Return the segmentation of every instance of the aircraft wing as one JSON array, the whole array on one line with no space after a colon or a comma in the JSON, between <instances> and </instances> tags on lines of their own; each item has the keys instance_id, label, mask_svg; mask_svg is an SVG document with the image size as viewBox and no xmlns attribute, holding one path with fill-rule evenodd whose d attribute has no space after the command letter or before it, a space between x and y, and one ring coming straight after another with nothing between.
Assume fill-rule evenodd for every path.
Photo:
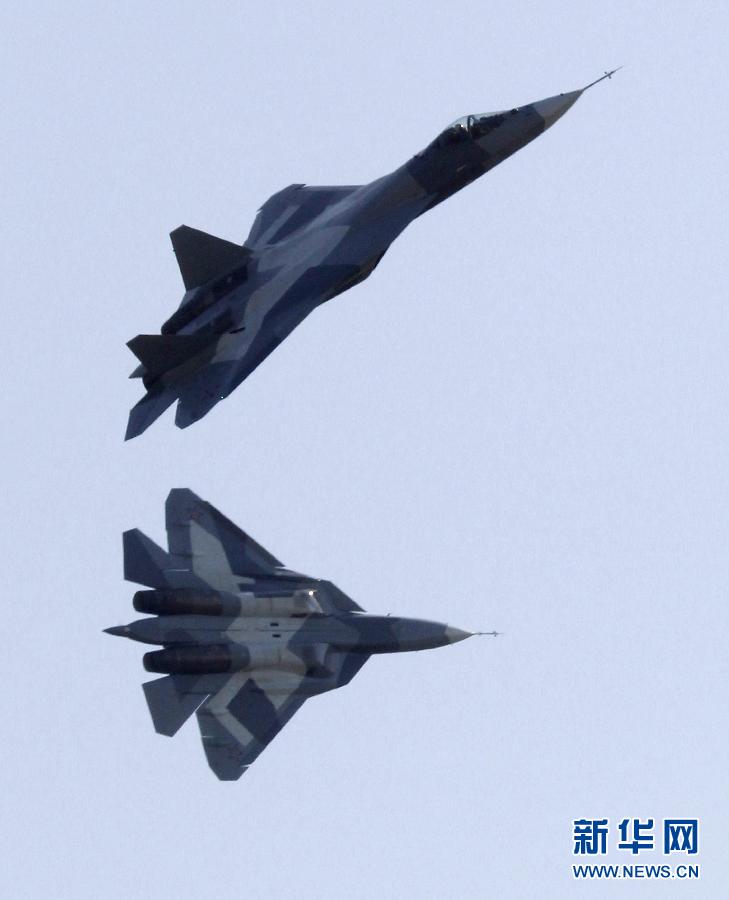
<instances>
[{"instance_id":1,"label":"aircraft wing","mask_svg":"<svg viewBox=\"0 0 729 900\"><path fill-rule=\"evenodd\" d=\"M211 696L198 708L196 713L206 756L210 767L220 780L237 780L256 759L312 694L320 692L305 688L306 677L292 672L266 668L255 672L235 672L217 693ZM336 688L349 682L369 658L366 654L334 652L327 657L327 665L335 665Z\"/></svg>"},{"instance_id":2,"label":"aircraft wing","mask_svg":"<svg viewBox=\"0 0 729 900\"><path fill-rule=\"evenodd\" d=\"M166 525L170 557L175 568L188 571L214 589L235 592L239 590L239 577L274 576L285 571L283 564L210 504L200 498L188 489L172 489L166 501Z\"/></svg>"},{"instance_id":3,"label":"aircraft wing","mask_svg":"<svg viewBox=\"0 0 729 900\"><path fill-rule=\"evenodd\" d=\"M170 557L174 567L188 570L192 576L217 590L236 592L240 590L239 577L259 577L294 576L311 583L325 612L346 611L363 611L361 607L330 581L315 579L288 569L268 551L209 503L201 499L189 489L171 489L166 502L166 524Z\"/></svg>"},{"instance_id":4,"label":"aircraft wing","mask_svg":"<svg viewBox=\"0 0 729 900\"><path fill-rule=\"evenodd\" d=\"M263 669L253 672L238 671L232 674L182 675L167 676L145 683L143 688L156 731L167 736L173 736L189 717L196 712L204 749L210 767L220 780L237 780L256 759L310 696L348 684L369 658L368 654L330 650L325 661L328 672L327 683L311 687L312 678L294 672L275 669Z\"/></svg>"},{"instance_id":5,"label":"aircraft wing","mask_svg":"<svg viewBox=\"0 0 729 900\"><path fill-rule=\"evenodd\" d=\"M328 208L356 191L361 185L343 186L307 186L303 184L293 184L271 196L261 207L243 247L256 249L276 243L310 222Z\"/></svg>"},{"instance_id":6,"label":"aircraft wing","mask_svg":"<svg viewBox=\"0 0 729 900\"><path fill-rule=\"evenodd\" d=\"M362 270L354 264L321 264L306 269L279 299L250 342L246 343L239 352L235 347L235 336L227 335L222 339L227 342L222 359L213 358L203 370L181 387L175 421L178 427L185 428L202 418L222 399L247 378L311 312L324 301L342 290L342 284L356 280ZM216 352L221 353L222 341Z\"/></svg>"},{"instance_id":7,"label":"aircraft wing","mask_svg":"<svg viewBox=\"0 0 729 900\"><path fill-rule=\"evenodd\" d=\"M215 508L188 489L172 489L166 501L166 525L169 550L165 551L136 528L124 533L124 575L127 580L154 587L211 589L223 592L237 593L242 589L241 578L283 578L286 584L316 589L317 597L325 612L362 611L361 607L330 581L316 579L287 569L279 560Z\"/></svg>"},{"instance_id":8,"label":"aircraft wing","mask_svg":"<svg viewBox=\"0 0 729 900\"><path fill-rule=\"evenodd\" d=\"M196 712L204 749L210 766L220 780L237 780L306 701L308 695L296 692L302 677L273 669L256 672L235 672L220 691L207 699Z\"/></svg>"},{"instance_id":9,"label":"aircraft wing","mask_svg":"<svg viewBox=\"0 0 729 900\"><path fill-rule=\"evenodd\" d=\"M175 422L178 427L185 428L202 418L248 376L281 342L289 332L283 336L267 328L261 330L241 357L228 360L224 362L212 362L202 371L180 388L178 405L176 411Z\"/></svg>"}]
</instances>

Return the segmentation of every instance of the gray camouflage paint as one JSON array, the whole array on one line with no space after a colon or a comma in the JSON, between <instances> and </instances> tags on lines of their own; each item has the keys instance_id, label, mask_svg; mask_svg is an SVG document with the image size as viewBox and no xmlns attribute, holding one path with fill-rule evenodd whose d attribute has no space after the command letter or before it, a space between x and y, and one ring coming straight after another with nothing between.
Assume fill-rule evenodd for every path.
<instances>
[{"instance_id":1,"label":"gray camouflage paint","mask_svg":"<svg viewBox=\"0 0 729 900\"><path fill-rule=\"evenodd\" d=\"M290 570L214 508L187 489L173 489L166 502L167 552L136 529L124 533L124 578L151 588L134 594L135 610L153 615L105 631L162 648L144 654L145 669L166 676L142 685L157 732L172 736L195 711L206 755L213 772L222 780L236 780L309 697L346 685L373 654L415 651L448 645L469 637L470 633L437 622L368 614L334 585Z\"/></svg>"},{"instance_id":2,"label":"gray camouflage paint","mask_svg":"<svg viewBox=\"0 0 729 900\"><path fill-rule=\"evenodd\" d=\"M544 132L574 104L585 88L500 113L466 116L449 126L428 146L395 171L366 185L323 187L294 184L273 195L259 211L246 242L241 246L183 226L170 233L186 289L181 305L157 335L138 335L127 344L141 362L131 377L141 377L148 392L131 410L125 439L139 435L177 399L176 424L183 429L204 416L243 381L313 309L369 276L390 245L410 222L486 172Z\"/></svg>"}]
</instances>

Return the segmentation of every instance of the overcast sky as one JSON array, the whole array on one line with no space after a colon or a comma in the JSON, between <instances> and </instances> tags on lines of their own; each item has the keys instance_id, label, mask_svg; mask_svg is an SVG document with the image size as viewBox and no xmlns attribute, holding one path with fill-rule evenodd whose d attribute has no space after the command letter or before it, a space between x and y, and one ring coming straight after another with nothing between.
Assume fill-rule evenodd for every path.
<instances>
[{"instance_id":1,"label":"overcast sky","mask_svg":"<svg viewBox=\"0 0 729 900\"><path fill-rule=\"evenodd\" d=\"M4 4L1 29L4 427L0 431L5 616L2 877L12 898L194 898L229 895L317 898L565 898L586 892L571 876L573 818L700 817L701 883L641 883L640 897L726 896L727 779L728 471L727 149L726 68L729 21L725 3L373 2ZM430 652L372 659L350 686L309 702L238 783L218 783L207 767L193 718L174 740L155 735L142 692L141 646L103 636L101 628L130 621L133 586L122 581L121 531L135 526L162 542L166 492L184 485L208 499L292 568L332 580L369 611L436 619L469 629L507 632ZM178 304L183 289L167 233L182 223L242 243L260 204L286 184L361 184L396 168L460 114L503 109L579 87L621 63L625 70L588 93L549 133L408 228L369 280L314 313L233 395L185 432L166 414L135 442L122 443L128 410L141 395L127 339L157 330ZM637 857L612 849L610 861L662 863L660 850ZM591 884L591 897L622 896L624 884Z\"/></svg>"}]
</instances>

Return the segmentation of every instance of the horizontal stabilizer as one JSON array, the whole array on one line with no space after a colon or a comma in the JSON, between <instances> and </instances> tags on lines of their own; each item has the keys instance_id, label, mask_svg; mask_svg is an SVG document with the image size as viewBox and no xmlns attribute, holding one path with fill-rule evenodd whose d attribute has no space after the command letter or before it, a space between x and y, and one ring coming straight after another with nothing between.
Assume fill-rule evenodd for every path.
<instances>
[{"instance_id":1,"label":"horizontal stabilizer","mask_svg":"<svg viewBox=\"0 0 729 900\"><path fill-rule=\"evenodd\" d=\"M170 555L138 529L132 529L123 533L124 576L126 580L153 587L163 587L168 586L168 582L164 574L164 570L170 568Z\"/></svg>"},{"instance_id":2,"label":"horizontal stabilizer","mask_svg":"<svg viewBox=\"0 0 729 900\"><path fill-rule=\"evenodd\" d=\"M138 529L132 529L123 533L124 563L124 576L126 580L156 588L206 588L208 584L188 568L184 568L178 558L165 551Z\"/></svg>"},{"instance_id":3,"label":"horizontal stabilizer","mask_svg":"<svg viewBox=\"0 0 729 900\"><path fill-rule=\"evenodd\" d=\"M177 398L177 394L170 390L155 391L146 395L131 409L125 436L125 441L133 438L144 432Z\"/></svg>"},{"instance_id":4,"label":"horizontal stabilizer","mask_svg":"<svg viewBox=\"0 0 729 900\"><path fill-rule=\"evenodd\" d=\"M210 336L167 334L163 335L138 335L126 344L144 366L145 370L144 376L151 382L166 372L177 367L195 355L211 342Z\"/></svg>"},{"instance_id":5,"label":"horizontal stabilizer","mask_svg":"<svg viewBox=\"0 0 729 900\"><path fill-rule=\"evenodd\" d=\"M182 225L170 233L170 237L186 290L190 290L208 282L244 265L248 259L249 251L242 246L189 227Z\"/></svg>"},{"instance_id":6,"label":"horizontal stabilizer","mask_svg":"<svg viewBox=\"0 0 729 900\"><path fill-rule=\"evenodd\" d=\"M221 676L204 676L200 678L187 675L165 676L153 681L147 682L142 685L155 729L158 733L169 736L173 736L209 695L221 687Z\"/></svg>"}]
</instances>

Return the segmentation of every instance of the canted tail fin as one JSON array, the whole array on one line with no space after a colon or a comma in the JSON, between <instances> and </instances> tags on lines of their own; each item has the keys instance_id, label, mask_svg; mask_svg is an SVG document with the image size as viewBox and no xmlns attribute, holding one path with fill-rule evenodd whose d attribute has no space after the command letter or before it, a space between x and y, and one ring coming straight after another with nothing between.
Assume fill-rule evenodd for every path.
<instances>
[{"instance_id":1,"label":"canted tail fin","mask_svg":"<svg viewBox=\"0 0 729 900\"><path fill-rule=\"evenodd\" d=\"M182 225L170 233L170 237L186 290L190 290L244 265L251 252L242 246L189 227Z\"/></svg>"},{"instance_id":2,"label":"canted tail fin","mask_svg":"<svg viewBox=\"0 0 729 900\"><path fill-rule=\"evenodd\" d=\"M210 694L217 692L227 678L216 675L193 676L187 675L174 675L144 683L142 686L155 729L158 733L172 737Z\"/></svg>"},{"instance_id":3,"label":"canted tail fin","mask_svg":"<svg viewBox=\"0 0 729 900\"><path fill-rule=\"evenodd\" d=\"M135 337L126 344L144 366L144 372L140 373L147 383L151 383L164 373L175 368L198 353L212 342L209 336L168 334L153 335L143 334Z\"/></svg>"}]
</instances>

